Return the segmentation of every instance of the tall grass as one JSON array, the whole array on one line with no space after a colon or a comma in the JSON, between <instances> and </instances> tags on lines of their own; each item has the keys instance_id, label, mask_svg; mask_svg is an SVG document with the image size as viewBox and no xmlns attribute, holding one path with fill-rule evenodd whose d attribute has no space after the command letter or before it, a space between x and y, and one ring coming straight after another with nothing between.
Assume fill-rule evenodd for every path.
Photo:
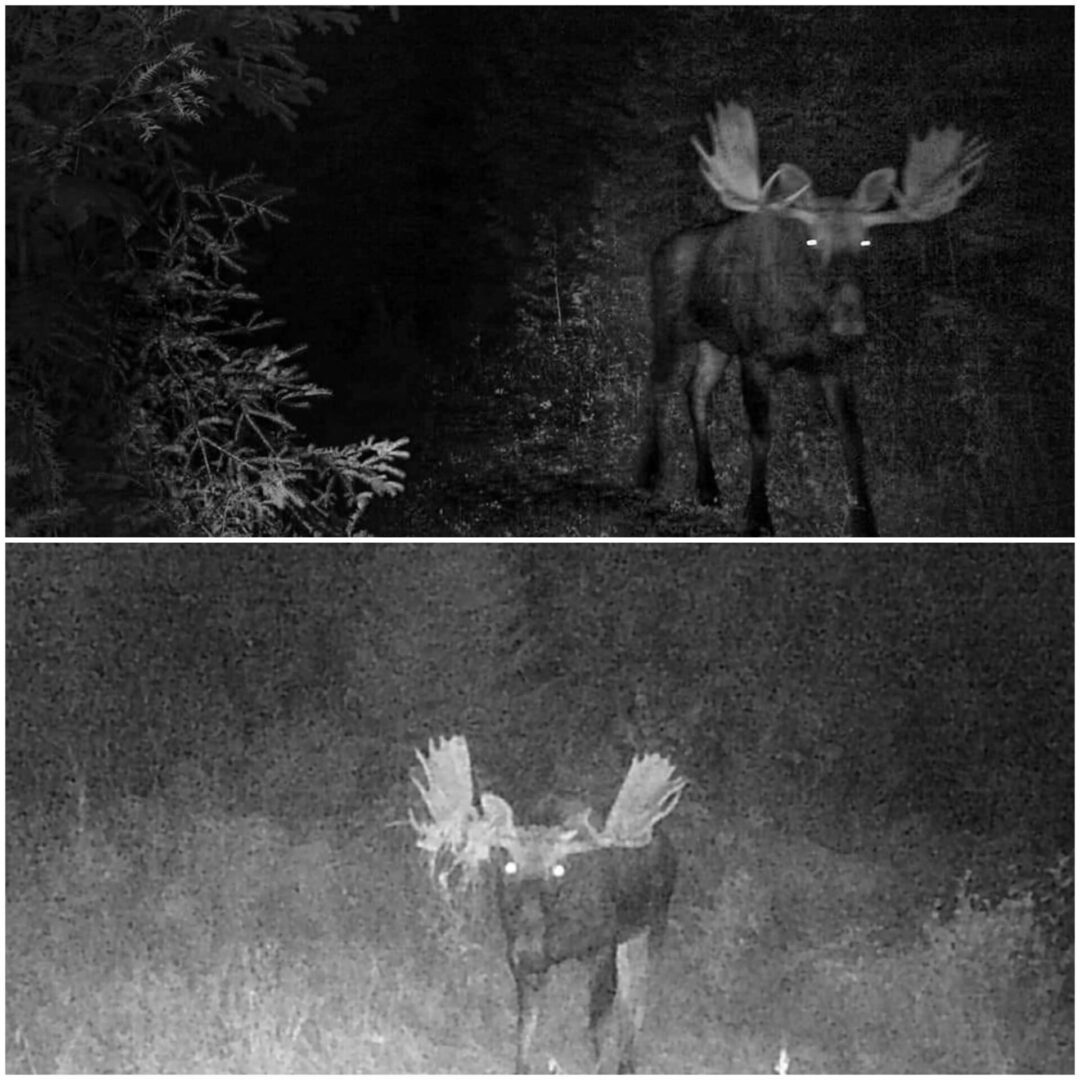
<instances>
[{"instance_id":1,"label":"tall grass","mask_svg":"<svg viewBox=\"0 0 1080 1080\"><path fill-rule=\"evenodd\" d=\"M207 814L150 799L127 798L113 807L92 809L77 823L9 817L7 935L7 1067L9 1072L173 1072L506 1072L513 1057L513 991L489 889L448 897L438 894L404 829L386 827L402 809L376 800L361 817L291 826L264 815ZM644 1069L683 1072L770 1070L783 1048L793 1071L990 1072L1071 1069L1071 938L1050 948L1030 890L991 904L961 889L949 918L910 908L887 866L775 835L764 821L723 826L701 805L670 824L684 864L640 1052ZM536 1050L568 1070L587 1067L584 972L572 964L558 972L546 1002Z\"/></svg>"}]
</instances>

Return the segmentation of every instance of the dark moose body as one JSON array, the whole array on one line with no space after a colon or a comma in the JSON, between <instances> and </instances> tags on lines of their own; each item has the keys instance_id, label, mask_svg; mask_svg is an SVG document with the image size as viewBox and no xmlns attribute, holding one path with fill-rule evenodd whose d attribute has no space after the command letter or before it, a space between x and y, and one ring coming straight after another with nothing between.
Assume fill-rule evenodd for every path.
<instances>
[{"instance_id":1,"label":"dark moose body","mask_svg":"<svg viewBox=\"0 0 1080 1080\"><path fill-rule=\"evenodd\" d=\"M837 428L845 462L849 532L857 536L876 536L877 528L867 485L863 438L845 371L847 358L863 343L867 329L859 264L870 244L868 230L881 225L928 221L950 212L980 177L989 144L967 139L952 126L912 140L899 188L896 170L884 167L866 175L850 198L818 197L807 174L799 166L783 163L763 185L760 181L756 129L749 109L718 104L715 115L707 118L713 145L710 152L694 137L703 175L725 206L741 216L724 224L681 232L663 243L654 256L651 269L654 351L650 377L648 426L638 468L638 482L663 496L676 487L668 421L675 396L686 394L695 446L697 499L706 505L720 502L708 439L709 398L731 359L738 358L751 447L750 489L744 527L749 535L773 534L766 484L772 378L790 366L816 381Z\"/></svg>"},{"instance_id":2,"label":"dark moose body","mask_svg":"<svg viewBox=\"0 0 1080 1080\"><path fill-rule=\"evenodd\" d=\"M707 435L707 399L733 356L740 359L743 398L749 422L752 459L751 491L745 516L749 534L773 533L766 493L766 468L770 429L771 378L789 366L816 380L839 432L848 472L853 533L874 536L876 527L865 476L863 440L845 370L845 360L866 332L857 262L861 249L836 255L827 268L807 242L807 230L801 222L770 214L754 214L724 224L678 233L659 248L652 262L654 349L652 384L679 393L685 382L678 377L685 347L697 345L696 366L685 385L694 432L699 502L712 505L720 501ZM661 453L658 425L653 422L642 461L643 484L653 486L663 465L674 462L674 455Z\"/></svg>"},{"instance_id":3,"label":"dark moose body","mask_svg":"<svg viewBox=\"0 0 1080 1080\"><path fill-rule=\"evenodd\" d=\"M663 831L656 830L649 845L639 848L610 848L569 856L562 862L521 865L505 860L498 873L498 906L507 941L508 959L516 983L518 1010L516 1071L527 1072L527 1056L539 1017L540 997L552 966L573 958L590 962L589 1027L599 1071L609 1071L604 1048L614 1042L617 1071L634 1072L635 1039L643 1020L647 960L662 942L677 869L675 850ZM622 945L630 959L617 962L617 949ZM614 1027L613 1040L605 1033Z\"/></svg>"}]
</instances>

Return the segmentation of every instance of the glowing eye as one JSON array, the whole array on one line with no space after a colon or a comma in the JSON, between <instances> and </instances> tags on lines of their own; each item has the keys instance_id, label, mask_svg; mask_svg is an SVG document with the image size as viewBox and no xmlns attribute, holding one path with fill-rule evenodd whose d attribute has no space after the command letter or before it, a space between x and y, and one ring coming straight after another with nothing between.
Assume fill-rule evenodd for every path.
<instances>
[{"instance_id":1,"label":"glowing eye","mask_svg":"<svg viewBox=\"0 0 1080 1080\"><path fill-rule=\"evenodd\" d=\"M811 238L806 240L806 246L810 247L814 247L818 246L818 242L815 238Z\"/></svg>"},{"instance_id":2,"label":"glowing eye","mask_svg":"<svg viewBox=\"0 0 1080 1080\"><path fill-rule=\"evenodd\" d=\"M506 862L503 869L506 876L513 876L517 874L519 866L512 860Z\"/></svg>"},{"instance_id":3,"label":"glowing eye","mask_svg":"<svg viewBox=\"0 0 1080 1080\"><path fill-rule=\"evenodd\" d=\"M868 239L864 239L860 241L860 247L867 248L871 247L871 241Z\"/></svg>"},{"instance_id":4,"label":"glowing eye","mask_svg":"<svg viewBox=\"0 0 1080 1080\"><path fill-rule=\"evenodd\" d=\"M555 864L552 868L552 876L556 878L562 878L565 874L565 867L561 864Z\"/></svg>"}]
</instances>

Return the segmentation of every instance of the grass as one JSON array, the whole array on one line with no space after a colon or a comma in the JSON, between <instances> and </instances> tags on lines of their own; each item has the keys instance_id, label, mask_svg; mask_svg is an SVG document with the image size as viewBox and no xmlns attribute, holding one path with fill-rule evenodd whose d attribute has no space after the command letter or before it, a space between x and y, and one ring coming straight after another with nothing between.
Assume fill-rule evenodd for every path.
<instances>
[{"instance_id":1,"label":"grass","mask_svg":"<svg viewBox=\"0 0 1080 1080\"><path fill-rule=\"evenodd\" d=\"M731 366L714 395L711 441L723 505L718 509L698 509L692 495L690 418L682 416L673 435L686 479L683 500L659 511L634 491L634 470L643 430L642 402L651 347L647 287L643 277L594 280L587 294L590 316L559 326L543 323L509 343L481 345L457 360L455 384L441 385L430 406L435 424L414 423L427 437L416 440L404 496L372 506L364 526L380 536L737 536L749 482L749 446L736 364ZM871 492L882 536L1068 536L1072 528L1071 343L1064 320L1003 306L988 295L972 303L921 290L892 311L886 303L870 343L849 365L867 445ZM768 491L779 536L843 536L845 527L844 468L837 432L802 378L787 372L775 380Z\"/></svg>"},{"instance_id":2,"label":"grass","mask_svg":"<svg viewBox=\"0 0 1080 1080\"><path fill-rule=\"evenodd\" d=\"M195 813L154 799L127 798L65 831L56 820L8 817L7 1062L8 1072L271 1073L507 1072L513 1056L513 991L490 891L483 887L447 902L436 893L405 829L386 825L403 810L381 801L348 820L282 823L267 816ZM667 946L657 965L641 1060L643 1071L670 1072L770 1072L784 1051L794 1072L1072 1072L1071 935L1066 956L1047 948L1028 892L990 904L959 887L948 919L908 895L902 859L923 860L922 846L890 851L881 837L875 858L841 854L781 834L764 821L724 822L701 804L678 810L670 825L683 862ZM583 972L570 963L556 973L536 1041L537 1064L552 1057L565 1072L588 1070Z\"/></svg>"}]
</instances>

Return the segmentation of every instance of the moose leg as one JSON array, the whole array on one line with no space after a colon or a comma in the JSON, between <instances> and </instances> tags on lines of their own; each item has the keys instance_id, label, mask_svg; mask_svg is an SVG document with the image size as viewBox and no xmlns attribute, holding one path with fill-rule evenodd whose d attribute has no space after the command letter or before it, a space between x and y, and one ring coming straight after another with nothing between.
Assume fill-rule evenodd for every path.
<instances>
[{"instance_id":1,"label":"moose leg","mask_svg":"<svg viewBox=\"0 0 1080 1080\"><path fill-rule=\"evenodd\" d=\"M601 949L594 958L589 988L589 1030L593 1046L596 1072L612 1071L613 1063L604 1058L605 1041L610 1042L610 1037L605 1040L605 1030L611 1026L608 1022L611 1015L616 989L616 951L613 945Z\"/></svg>"},{"instance_id":2,"label":"moose leg","mask_svg":"<svg viewBox=\"0 0 1080 1080\"><path fill-rule=\"evenodd\" d=\"M767 461L771 438L770 401L772 369L766 360L744 356L741 365L743 398L748 418L751 455L751 476L750 493L746 510L746 534L753 536L772 536L774 532L770 514L766 487Z\"/></svg>"},{"instance_id":3,"label":"moose leg","mask_svg":"<svg viewBox=\"0 0 1080 1080\"><path fill-rule=\"evenodd\" d=\"M645 432L636 467L636 482L638 486L647 490L654 489L658 480L661 462L660 452L659 427L660 418L655 387L650 386L646 408Z\"/></svg>"},{"instance_id":4,"label":"moose leg","mask_svg":"<svg viewBox=\"0 0 1080 1080\"><path fill-rule=\"evenodd\" d=\"M665 379L652 378L648 390L646 431L637 466L637 483L653 493L653 501L658 505L666 504L682 496L688 464L688 440L678 436L685 433L685 400L680 392L681 381L670 375ZM688 347L680 347L677 351L681 363L683 353Z\"/></svg>"},{"instance_id":5,"label":"moose leg","mask_svg":"<svg viewBox=\"0 0 1080 1080\"><path fill-rule=\"evenodd\" d=\"M876 525L865 476L865 452L863 438L854 405L852 392L844 380L838 375L821 375L821 383L828 409L837 427L842 443L847 478L848 530L851 536L873 537L877 535Z\"/></svg>"},{"instance_id":6,"label":"moose leg","mask_svg":"<svg viewBox=\"0 0 1080 1080\"><path fill-rule=\"evenodd\" d=\"M528 1053L538 1025L540 996L547 979L545 974L518 974L516 978L518 1012L517 1029L517 1047L515 1073L522 1074L530 1072L527 1066Z\"/></svg>"},{"instance_id":7,"label":"moose leg","mask_svg":"<svg viewBox=\"0 0 1080 1080\"><path fill-rule=\"evenodd\" d=\"M636 1040L644 1023L649 957L649 932L644 932L618 946L616 957L617 978L616 982L617 1006L619 1017L619 1050L618 1073L633 1073L635 1069L635 1054Z\"/></svg>"},{"instance_id":8,"label":"moose leg","mask_svg":"<svg viewBox=\"0 0 1080 1080\"><path fill-rule=\"evenodd\" d=\"M704 505L718 505L720 498L708 438L708 407L710 396L726 368L729 357L706 340L698 343L698 355L691 377L686 387L693 431L697 465L696 472L696 488L699 502Z\"/></svg>"}]
</instances>

